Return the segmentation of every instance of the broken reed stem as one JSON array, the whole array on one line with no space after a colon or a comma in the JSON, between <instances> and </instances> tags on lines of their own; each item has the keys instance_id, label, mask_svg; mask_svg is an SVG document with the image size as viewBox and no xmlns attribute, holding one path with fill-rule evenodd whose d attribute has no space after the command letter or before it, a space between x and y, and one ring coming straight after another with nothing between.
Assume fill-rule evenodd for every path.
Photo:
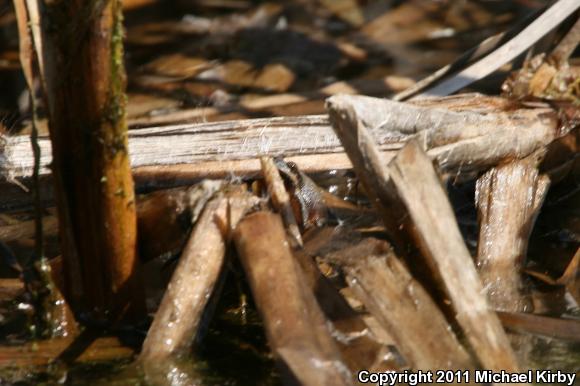
<instances>
[{"instance_id":1,"label":"broken reed stem","mask_svg":"<svg viewBox=\"0 0 580 386\"><path fill-rule=\"evenodd\" d=\"M473 351L484 368L496 371L518 371L518 363L505 333L496 315L489 307L474 265L458 227L453 210L444 189L431 161L415 141L410 141L398 154L388 167L388 171L397 192L403 202L413 224L412 234L423 255L427 260L429 267L448 297L455 312L455 317Z\"/></svg>"},{"instance_id":2,"label":"broken reed stem","mask_svg":"<svg viewBox=\"0 0 580 386\"><path fill-rule=\"evenodd\" d=\"M533 306L529 294L525 293L522 272L527 251L528 240L536 218L539 213L550 183L548 176L540 176L534 159L525 159L492 168L477 180L475 201L478 209L479 223L480 228L476 263L483 286L487 293L490 304L497 310L513 312L531 312Z\"/></svg>"},{"instance_id":3,"label":"broken reed stem","mask_svg":"<svg viewBox=\"0 0 580 386\"><path fill-rule=\"evenodd\" d=\"M280 213L289 233L297 244L302 247L303 243L299 228L292 208L289 195L285 188L284 183L272 158L266 157L261 157L260 160L262 172L265 181L269 192L273 207Z\"/></svg>"},{"instance_id":4,"label":"broken reed stem","mask_svg":"<svg viewBox=\"0 0 580 386\"><path fill-rule=\"evenodd\" d=\"M264 323L270 346L282 369L290 372L290 377L297 380L299 384L307 386L332 385L352 385L351 375L342 360L313 294L307 286L302 272L294 259L286 238L286 234L282 220L277 214L261 211L249 215L240 222L234 233L234 239L237 251L249 281L253 296Z\"/></svg>"},{"instance_id":5,"label":"broken reed stem","mask_svg":"<svg viewBox=\"0 0 580 386\"><path fill-rule=\"evenodd\" d=\"M462 136L472 136L479 131L476 121L488 119L477 114L467 114L449 113L442 110L434 110L432 114L422 109L417 109L411 120L403 113L414 109L398 103L363 97L335 96L327 101L330 117L335 130L365 187L372 203L381 210L381 214L390 228L398 231L397 226L402 223L404 213L408 213L413 226L408 228L427 261L433 277L445 291L455 311L457 320L474 353L485 368L493 370L517 370L518 366L515 356L496 315L490 311L470 256L459 231L452 209L431 161L415 141L411 139L390 163L389 167L385 168L369 128L390 124L393 131L417 133L417 138L428 148L437 144L441 145L454 138L455 142ZM398 235L397 251L405 251L404 235ZM472 141L467 140L467 147L461 151L469 158L468 149L473 150ZM443 152L450 158L457 157L448 147ZM471 130L464 130L467 125L473 126ZM434 154L438 160L442 153Z\"/></svg>"},{"instance_id":6,"label":"broken reed stem","mask_svg":"<svg viewBox=\"0 0 580 386\"><path fill-rule=\"evenodd\" d=\"M399 139L397 150L411 139L416 139L431 158L437 162L443 172L458 174L485 170L507 160L524 158L547 145L557 138L566 134L571 128L560 130L555 110L541 108L527 109L514 109L502 98L447 98L420 100L412 104L362 96L337 95L327 99L327 106L332 124L350 158L355 155L347 148L349 142L361 147L357 152L364 152L365 161L371 166L376 154L381 154L379 145L389 140ZM370 151L370 145L371 141L374 149Z\"/></svg>"},{"instance_id":7,"label":"broken reed stem","mask_svg":"<svg viewBox=\"0 0 580 386\"><path fill-rule=\"evenodd\" d=\"M389 187L389 177L384 168L385 161L383 156L379 151L371 134L358 119L355 109L350 105L348 100L332 97L327 100L327 107L329 111L331 123L347 154L352 163L357 175L364 187L369 199L378 210L396 249L403 250L405 242L397 228L403 215L399 209L398 200Z\"/></svg>"},{"instance_id":8,"label":"broken reed stem","mask_svg":"<svg viewBox=\"0 0 580 386\"><path fill-rule=\"evenodd\" d=\"M140 318L145 313L144 294L139 273L136 251L136 215L133 183L129 161L125 109L125 76L123 64L122 13L120 0L92 1L82 2L50 2L41 4L41 19L44 36L42 58L45 64L47 105L53 152L53 165L66 277L66 295L77 311L90 312L94 318L114 322L121 319Z\"/></svg>"},{"instance_id":9,"label":"broken reed stem","mask_svg":"<svg viewBox=\"0 0 580 386\"><path fill-rule=\"evenodd\" d=\"M376 318L395 341L396 345L412 370L427 370L446 369L463 370L475 368L469 355L456 338L443 314L419 282L415 280L393 252L387 242L374 239L365 239L358 244L332 254L327 257L340 265L346 276L346 282L353 290L358 299L362 301L370 314Z\"/></svg>"},{"instance_id":10,"label":"broken reed stem","mask_svg":"<svg viewBox=\"0 0 580 386\"><path fill-rule=\"evenodd\" d=\"M538 115L541 110L522 110L508 111L501 99L495 99L493 103L477 104L477 98L469 100L462 98L445 98L434 102L430 100L416 102L417 106L362 96L337 95L327 99L327 107L332 125L350 159L372 202L379 210L397 250L401 251L405 241L398 228L405 216L405 210L399 205L397 195L389 184L389 177L383 167L388 161L377 142L382 143L388 138L399 138L402 142L416 139L433 159L437 161L445 172L469 172L496 164L506 158L515 159L526 156L549 143L559 136L554 115L549 113L542 117ZM443 100L447 101L448 108L433 108L444 107Z\"/></svg>"},{"instance_id":11,"label":"broken reed stem","mask_svg":"<svg viewBox=\"0 0 580 386\"><path fill-rule=\"evenodd\" d=\"M314 294L319 305L324 314L333 325L333 336L337 342L338 347L345 362L354 374L361 369L367 369L371 371L402 370L387 358L391 350L384 344L378 340L364 320L361 314L353 309L332 283L320 271L312 257L308 255L302 250L295 250L293 254L305 277L305 282Z\"/></svg>"},{"instance_id":12,"label":"broken reed stem","mask_svg":"<svg viewBox=\"0 0 580 386\"><path fill-rule=\"evenodd\" d=\"M221 195L208 202L187 243L158 309L143 345L140 360L147 365L154 365L171 357L175 358L188 353L194 342L204 310L210 298L223 267L227 241L229 232L246 212L258 199L247 194L240 193L236 195Z\"/></svg>"}]
</instances>

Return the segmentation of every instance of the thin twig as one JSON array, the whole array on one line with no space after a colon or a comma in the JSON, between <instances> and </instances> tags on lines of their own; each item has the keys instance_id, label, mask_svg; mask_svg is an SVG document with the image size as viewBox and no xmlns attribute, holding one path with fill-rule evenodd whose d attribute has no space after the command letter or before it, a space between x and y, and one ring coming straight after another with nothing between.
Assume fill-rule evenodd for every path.
<instances>
[{"instance_id":1,"label":"thin twig","mask_svg":"<svg viewBox=\"0 0 580 386\"><path fill-rule=\"evenodd\" d=\"M578 45L580 41L580 16L577 21L564 37L558 44L554 50L552 51L551 55L559 65L561 65L568 60Z\"/></svg>"}]
</instances>

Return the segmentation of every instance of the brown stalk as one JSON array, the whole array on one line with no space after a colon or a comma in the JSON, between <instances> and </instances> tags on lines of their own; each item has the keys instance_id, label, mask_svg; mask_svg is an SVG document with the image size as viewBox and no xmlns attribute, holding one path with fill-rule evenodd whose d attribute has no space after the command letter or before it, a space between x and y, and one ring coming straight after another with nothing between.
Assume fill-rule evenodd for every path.
<instances>
[{"instance_id":1,"label":"brown stalk","mask_svg":"<svg viewBox=\"0 0 580 386\"><path fill-rule=\"evenodd\" d=\"M327 323L310 289L305 282L304 275L294 259L287 240L283 222L279 216L269 212L261 211L249 215L240 222L234 233L234 239L239 256L249 281L255 301L264 323L269 343L282 370L299 384L308 386L333 385L352 385L351 375L341 359L340 355L328 328Z\"/></svg>"},{"instance_id":2,"label":"brown stalk","mask_svg":"<svg viewBox=\"0 0 580 386\"><path fill-rule=\"evenodd\" d=\"M41 56L45 67L46 95L53 152L53 168L66 279L66 295L76 309L90 312L97 318L112 321L130 317L137 318L144 314L144 300L136 253L136 217L134 193L128 153L127 130L125 115L125 81L122 40L123 33L121 3L117 0L99 1L75 1L39 3L43 40Z\"/></svg>"}]
</instances>

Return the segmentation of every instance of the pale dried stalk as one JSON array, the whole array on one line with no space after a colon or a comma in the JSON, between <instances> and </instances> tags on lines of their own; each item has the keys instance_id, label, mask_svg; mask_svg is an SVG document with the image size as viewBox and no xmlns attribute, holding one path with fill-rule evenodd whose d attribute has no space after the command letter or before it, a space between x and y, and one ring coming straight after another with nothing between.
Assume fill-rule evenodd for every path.
<instances>
[{"instance_id":1,"label":"pale dried stalk","mask_svg":"<svg viewBox=\"0 0 580 386\"><path fill-rule=\"evenodd\" d=\"M398 250L404 242L398 234L398 227L405 215L397 203L398 199L389 184L389 177L383 167L389 160L377 144L386 142L385 138L398 139L403 143L413 138L417 140L432 159L436 160L445 172L455 173L480 170L495 164L506 158L522 158L551 142L561 134L557 131L555 116L550 117L549 110L517 110L509 112L493 112L493 106L502 106L504 100L496 98L491 99L479 98L480 106L474 105L462 98L445 98L450 109L433 108L438 105L437 101L420 101L425 106L408 104L360 96L337 95L326 100L332 124L371 200L379 210Z\"/></svg>"},{"instance_id":2,"label":"pale dried stalk","mask_svg":"<svg viewBox=\"0 0 580 386\"><path fill-rule=\"evenodd\" d=\"M361 146L368 146L362 141L368 141L370 137L377 153L380 148L376 145L397 138L401 141L399 148L410 139L416 139L429 156L436 161L444 172L454 173L484 170L506 159L517 159L526 157L566 133L558 131L556 114L550 109L543 108L529 109L516 109L512 111L496 111L507 107L501 98L474 98L481 106L470 104L469 100L448 98L434 101L418 101L415 105L362 96L337 95L326 100L331 121L345 148L342 132L350 133L351 140L361 142ZM447 109L442 101L451 101Z\"/></svg>"},{"instance_id":3,"label":"pale dried stalk","mask_svg":"<svg viewBox=\"0 0 580 386\"><path fill-rule=\"evenodd\" d=\"M556 131L556 118L550 118L550 108L522 109L509 112L496 111L510 106L504 99L468 94L454 97L419 101L414 105L367 97L341 95L330 98L328 102L329 112L334 121L339 118L336 110L350 106L351 125L359 119L375 140L381 153L391 157L411 138L419 138L425 145L432 157L436 158L446 172L480 171L506 158L522 158L556 138L565 134ZM204 170L211 169L209 173L227 175L230 170L244 172L260 170L260 164L254 159L260 156L309 157L311 168L326 169L334 166L333 160L314 161L319 156L343 156L337 167L350 167L344 162L343 149L326 116L281 117L159 127L129 131L129 146L132 168L161 167L184 169L189 176L205 177ZM0 174L17 178L29 176L33 170L29 139L25 137L3 137L5 143L0 142ZM42 150L41 173L48 174L52 156L48 138L41 138L39 142ZM188 168L185 164L195 164L203 166ZM156 176L164 171L158 169Z\"/></svg>"},{"instance_id":4,"label":"pale dried stalk","mask_svg":"<svg viewBox=\"0 0 580 386\"><path fill-rule=\"evenodd\" d=\"M554 112L547 108L513 110L513 105L505 99L472 94L466 94L450 97L415 101L412 105L365 97L337 96L329 100L330 115L338 126L356 127L358 120L376 141L384 163L388 162L409 138L418 138L446 173L460 175L484 170L505 160L523 158L557 138L566 135L566 131L558 131ZM284 156L287 161L295 162L302 171L310 173L338 169L351 169L352 165L325 115L244 120L202 124L159 127L129 132L130 157L137 186L163 186L190 185L204 178L250 177L260 174L259 156ZM0 141L0 174L15 179L31 176L33 162L29 139L25 137L2 137ZM4 183L0 187L0 206L1 210L19 208L30 204L31 198L12 184ZM45 182L41 184L43 200L50 201L52 192L47 180L51 153L49 140L41 137L40 144L42 150L41 169ZM341 121L339 110L345 108L351 111Z\"/></svg>"},{"instance_id":5,"label":"pale dried stalk","mask_svg":"<svg viewBox=\"0 0 580 386\"><path fill-rule=\"evenodd\" d=\"M518 363L505 333L496 315L489 307L474 265L460 232L453 211L441 182L430 160L417 143L411 140L399 153L389 165L388 172L400 198L403 202L413 224L412 234L423 255L427 260L429 267L448 297L455 312L456 319L473 351L484 368L496 371L518 371Z\"/></svg>"},{"instance_id":6,"label":"pale dried stalk","mask_svg":"<svg viewBox=\"0 0 580 386\"><path fill-rule=\"evenodd\" d=\"M522 271L527 250L528 241L533 225L541 207L549 186L549 179L546 175L539 176L535 159L526 159L493 168L478 179L476 187L476 204L478 209L480 229L476 261L479 275L491 305L498 310L513 312L530 312L532 307L531 299L524 289Z\"/></svg>"},{"instance_id":7,"label":"pale dried stalk","mask_svg":"<svg viewBox=\"0 0 580 386\"><path fill-rule=\"evenodd\" d=\"M370 200L379 211L389 233L398 249L402 249L405 242L401 238L397 228L403 213L399 210L398 199L389 186L389 177L384 168L385 161L380 152L371 133L359 119L346 96L340 96L327 99L327 106L333 127L351 161L359 179L362 183Z\"/></svg>"},{"instance_id":8,"label":"pale dried stalk","mask_svg":"<svg viewBox=\"0 0 580 386\"><path fill-rule=\"evenodd\" d=\"M290 197L284 185L284 183L272 158L265 157L261 157L260 160L263 176L267 186L273 206L280 213L289 233L300 247L303 245L302 239L298 225L291 206Z\"/></svg>"},{"instance_id":9,"label":"pale dried stalk","mask_svg":"<svg viewBox=\"0 0 580 386\"><path fill-rule=\"evenodd\" d=\"M153 365L170 357L177 357L187 352L192 346L203 313L222 269L229 232L249 208L256 203L257 198L242 193L232 196L222 195L211 200L206 206L191 235L174 272L144 343L140 358L144 363Z\"/></svg>"},{"instance_id":10,"label":"pale dried stalk","mask_svg":"<svg viewBox=\"0 0 580 386\"><path fill-rule=\"evenodd\" d=\"M37 66L36 54L34 48L32 33L30 26L30 18L26 0L15 0L13 1L17 24L19 37L19 57L25 79L30 91L33 92L34 88L34 83Z\"/></svg>"}]
</instances>

